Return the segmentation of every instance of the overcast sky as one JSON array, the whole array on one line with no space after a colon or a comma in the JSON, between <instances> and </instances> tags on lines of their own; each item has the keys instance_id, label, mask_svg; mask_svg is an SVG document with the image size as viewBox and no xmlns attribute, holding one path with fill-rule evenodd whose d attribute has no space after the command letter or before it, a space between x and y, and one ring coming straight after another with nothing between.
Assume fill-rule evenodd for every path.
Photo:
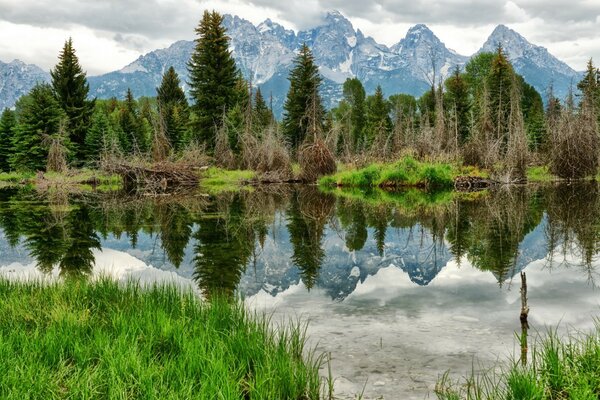
<instances>
[{"instance_id":1,"label":"overcast sky","mask_svg":"<svg viewBox=\"0 0 600 400\"><path fill-rule=\"evenodd\" d=\"M378 0L374 1L362 0L0 0L0 61L7 62L17 58L49 70L56 62L58 53L67 37L71 36L81 62L90 75L100 74L122 68L143 53L167 46L177 40L194 38L194 30L204 9L215 9L220 12L235 14L256 23L269 18L295 30L316 26L327 10L338 10L351 20L354 26L381 43L391 45L399 41L410 27L418 23L426 23L448 47L468 56L478 50L496 25L502 23L519 32L532 43L547 47L550 52L578 70L583 70L588 59L592 57L600 63L600 0Z\"/></svg>"}]
</instances>

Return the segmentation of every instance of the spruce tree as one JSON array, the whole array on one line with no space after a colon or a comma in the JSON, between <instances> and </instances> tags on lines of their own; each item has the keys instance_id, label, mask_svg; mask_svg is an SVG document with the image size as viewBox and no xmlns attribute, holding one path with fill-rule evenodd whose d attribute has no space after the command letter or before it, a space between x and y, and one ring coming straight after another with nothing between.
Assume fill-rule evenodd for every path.
<instances>
[{"instance_id":1,"label":"spruce tree","mask_svg":"<svg viewBox=\"0 0 600 400\"><path fill-rule=\"evenodd\" d=\"M577 87L581 93L582 98L581 107L591 107L596 115L598 115L600 103L600 71L593 65L593 61L591 58L587 64L586 72L582 80L577 85Z\"/></svg>"},{"instance_id":2,"label":"spruce tree","mask_svg":"<svg viewBox=\"0 0 600 400\"><path fill-rule=\"evenodd\" d=\"M290 82L290 86L284 106L283 129L283 133L289 142L293 151L296 151L303 142L306 137L309 127L306 121L307 114L314 100L316 107L323 111L317 114L321 115L325 115L321 102L319 91L322 80L320 75L312 53L306 44L304 44L294 62L294 66L288 78Z\"/></svg>"},{"instance_id":3,"label":"spruce tree","mask_svg":"<svg viewBox=\"0 0 600 400\"><path fill-rule=\"evenodd\" d=\"M390 116L390 103L385 98L381 86L377 86L375 94L367 98L367 136L369 143L373 143L376 138L381 135L387 135L391 130L392 124Z\"/></svg>"},{"instance_id":4,"label":"spruce tree","mask_svg":"<svg viewBox=\"0 0 600 400\"><path fill-rule=\"evenodd\" d=\"M259 87L256 91L254 98L253 112L254 116L253 115L254 122L258 131L261 132L274 122L274 117L272 112L267 105Z\"/></svg>"},{"instance_id":5,"label":"spruce tree","mask_svg":"<svg viewBox=\"0 0 600 400\"><path fill-rule=\"evenodd\" d=\"M92 124L87 134L85 143L86 157L87 161L92 163L98 160L103 151L112 146L112 141L116 140L115 133L112 128L108 117L103 110L97 110L92 119Z\"/></svg>"},{"instance_id":6,"label":"spruce tree","mask_svg":"<svg viewBox=\"0 0 600 400\"><path fill-rule=\"evenodd\" d=\"M59 62L51 72L52 86L55 95L61 107L64 111L68 118L67 131L71 142L74 147L75 158L78 163L83 161L85 154L85 150L84 145L87 132L91 124L91 118L94 111L95 100L88 100L89 86L86 77L86 73L82 70L75 52L71 38L69 38L65 43L62 51L59 56Z\"/></svg>"},{"instance_id":7,"label":"spruce tree","mask_svg":"<svg viewBox=\"0 0 600 400\"><path fill-rule=\"evenodd\" d=\"M14 152L13 141L14 129L16 125L16 121L15 112L9 109L5 109L0 118L0 171L10 171L10 158Z\"/></svg>"},{"instance_id":8,"label":"spruce tree","mask_svg":"<svg viewBox=\"0 0 600 400\"><path fill-rule=\"evenodd\" d=\"M366 114L365 107L366 93L361 81L357 78L349 78L344 82L343 89L344 100L350 105L350 117L351 135L353 139L355 148L364 141L364 131L366 123Z\"/></svg>"},{"instance_id":9,"label":"spruce tree","mask_svg":"<svg viewBox=\"0 0 600 400\"><path fill-rule=\"evenodd\" d=\"M189 110L188 103L181 85L180 79L174 68L171 66L163 76L161 85L157 90L157 100L161 119L164 125L165 133L173 149L177 151L181 149L185 139L185 135L189 118Z\"/></svg>"},{"instance_id":10,"label":"spruce tree","mask_svg":"<svg viewBox=\"0 0 600 400\"><path fill-rule=\"evenodd\" d=\"M48 149L43 143L44 135L52 135L58 133L60 124L65 115L55 97L51 86L47 84L37 84L30 92L22 105L13 137L14 152L10 160L12 168L16 170L27 170L31 171L44 170L47 162Z\"/></svg>"},{"instance_id":11,"label":"spruce tree","mask_svg":"<svg viewBox=\"0 0 600 400\"><path fill-rule=\"evenodd\" d=\"M205 142L212 151L215 145L216 129L222 125L223 117L236 100L236 94L235 89L238 76L238 71L233 58L229 50L229 39L226 35L226 30L222 25L223 17L215 11L211 12L205 11L202 19L196 29L197 36L195 47L188 65L190 92L194 103L192 107L193 116L192 121L193 129L191 138Z\"/></svg>"},{"instance_id":12,"label":"spruce tree","mask_svg":"<svg viewBox=\"0 0 600 400\"><path fill-rule=\"evenodd\" d=\"M145 152L147 149L147 139L144 134L144 127L143 127L139 116L137 103L130 89L128 89L125 100L122 105L119 117L119 122L124 135L121 140L123 149L126 152Z\"/></svg>"},{"instance_id":13,"label":"spruce tree","mask_svg":"<svg viewBox=\"0 0 600 400\"><path fill-rule=\"evenodd\" d=\"M491 120L494 131L495 138L501 142L501 153L504 154L508 140L510 127L511 97L512 86L515 81L513 69L504 52L502 47L498 46L496 55L492 61L490 70L486 80L488 90L490 113Z\"/></svg>"},{"instance_id":14,"label":"spruce tree","mask_svg":"<svg viewBox=\"0 0 600 400\"><path fill-rule=\"evenodd\" d=\"M465 78L460 72L458 66L454 71L451 77L447 79L445 83L446 91L446 107L452 118L455 124L453 129L455 129L460 143L464 145L470 134L470 129L471 123L470 119L471 107L471 103L469 91L469 87Z\"/></svg>"},{"instance_id":15,"label":"spruce tree","mask_svg":"<svg viewBox=\"0 0 600 400\"><path fill-rule=\"evenodd\" d=\"M519 75L517 75L517 81L522 89L521 104L528 142L530 150L537 151L545 144L546 140L545 118L543 101L541 96L534 87L530 85Z\"/></svg>"}]
</instances>

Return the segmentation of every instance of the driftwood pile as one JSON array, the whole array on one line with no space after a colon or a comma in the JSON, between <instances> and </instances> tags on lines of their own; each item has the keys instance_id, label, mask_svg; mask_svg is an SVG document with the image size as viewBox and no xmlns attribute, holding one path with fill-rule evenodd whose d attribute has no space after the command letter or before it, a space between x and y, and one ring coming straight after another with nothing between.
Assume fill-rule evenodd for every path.
<instances>
[{"instance_id":1,"label":"driftwood pile","mask_svg":"<svg viewBox=\"0 0 600 400\"><path fill-rule=\"evenodd\" d=\"M140 189L146 192L162 193L173 190L184 188L197 187L200 180L200 172L208 167L200 167L180 162L168 161L149 163L122 161L118 161L104 167L108 172L121 175L125 189Z\"/></svg>"},{"instance_id":2,"label":"driftwood pile","mask_svg":"<svg viewBox=\"0 0 600 400\"><path fill-rule=\"evenodd\" d=\"M497 185L499 183L497 181L484 178L480 177L468 176L459 176L455 178L454 184L456 191L474 191L486 189L493 186Z\"/></svg>"}]
</instances>

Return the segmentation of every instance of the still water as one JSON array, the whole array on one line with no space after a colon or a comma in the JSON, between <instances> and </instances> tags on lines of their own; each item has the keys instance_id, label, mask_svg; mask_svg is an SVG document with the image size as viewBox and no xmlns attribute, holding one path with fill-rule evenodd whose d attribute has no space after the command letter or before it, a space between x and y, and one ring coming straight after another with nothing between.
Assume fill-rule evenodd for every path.
<instances>
[{"instance_id":1,"label":"still water","mask_svg":"<svg viewBox=\"0 0 600 400\"><path fill-rule=\"evenodd\" d=\"M435 398L431 392L437 379L448 369L457 377L511 355L519 358L520 271L527 273L530 314L530 338L552 327L563 331L592 329L594 317L600 315L600 208L600 190L597 184L572 186L521 187L469 194L408 192L401 193L345 191L321 192L313 186L271 186L238 193L204 194L151 198L121 194L41 194L31 189L5 189L0 192L0 274L16 280L44 276L80 277L102 275L145 282L166 281L192 288L208 299L216 293L243 296L249 307L272 314L274 322L300 318L309 322L310 345L331 354L331 365L338 397L351 398L364 390L365 398L408 399Z\"/></svg>"}]
</instances>

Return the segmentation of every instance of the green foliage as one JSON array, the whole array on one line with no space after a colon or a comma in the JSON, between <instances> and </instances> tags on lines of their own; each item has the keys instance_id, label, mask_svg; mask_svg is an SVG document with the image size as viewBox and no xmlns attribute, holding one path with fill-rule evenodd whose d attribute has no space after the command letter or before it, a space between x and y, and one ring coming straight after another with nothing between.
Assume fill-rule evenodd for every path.
<instances>
[{"instance_id":1,"label":"green foliage","mask_svg":"<svg viewBox=\"0 0 600 400\"><path fill-rule=\"evenodd\" d=\"M549 182L557 180L558 178L550 173L548 166L536 166L534 167L530 167L527 172L527 178L528 182Z\"/></svg>"},{"instance_id":2,"label":"green foliage","mask_svg":"<svg viewBox=\"0 0 600 400\"><path fill-rule=\"evenodd\" d=\"M143 121L138 110L138 106L137 102L133 96L131 89L128 89L125 100L123 103L119 112L119 123L121 130L121 136L120 140L122 149L127 153L136 152L144 152L148 150L148 138L145 133L145 128L143 124Z\"/></svg>"},{"instance_id":3,"label":"green foliage","mask_svg":"<svg viewBox=\"0 0 600 400\"><path fill-rule=\"evenodd\" d=\"M490 75L492 63L497 54L489 52L482 52L471 58L471 60L465 65L465 79L469 88L471 88L472 92L476 97L480 96L486 83L487 77Z\"/></svg>"},{"instance_id":4,"label":"green foliage","mask_svg":"<svg viewBox=\"0 0 600 400\"><path fill-rule=\"evenodd\" d=\"M182 149L186 136L187 128L189 121L189 108L179 77L172 66L163 74L161 85L157 90L157 102L160 116L166 136L173 149L177 151Z\"/></svg>"},{"instance_id":5,"label":"green foliage","mask_svg":"<svg viewBox=\"0 0 600 400\"><path fill-rule=\"evenodd\" d=\"M0 171L10 171L10 158L14 151L13 138L16 125L16 119L15 112L6 108L0 117Z\"/></svg>"},{"instance_id":6,"label":"green foliage","mask_svg":"<svg viewBox=\"0 0 600 400\"><path fill-rule=\"evenodd\" d=\"M212 193L216 193L224 191L236 191L240 189L243 182L251 180L255 177L256 173L252 171L240 170L226 170L215 167L211 167L203 173L203 177L200 184L205 189Z\"/></svg>"},{"instance_id":7,"label":"green foliage","mask_svg":"<svg viewBox=\"0 0 600 400\"><path fill-rule=\"evenodd\" d=\"M471 127L471 101L470 90L465 75L461 73L457 66L453 73L445 82L446 93L445 104L445 108L456 127L460 144L465 144L470 135Z\"/></svg>"},{"instance_id":8,"label":"green foliage","mask_svg":"<svg viewBox=\"0 0 600 400\"><path fill-rule=\"evenodd\" d=\"M261 92L260 88L257 88L254 98L253 113L253 121L256 131L261 132L269 126L276 120L271 110L267 105Z\"/></svg>"},{"instance_id":9,"label":"green foliage","mask_svg":"<svg viewBox=\"0 0 600 400\"><path fill-rule=\"evenodd\" d=\"M586 72L582 80L577 85L577 87L581 93L582 97L581 103L581 107L587 107L592 110L597 114L600 106L600 72L593 64L592 58L590 59L587 64Z\"/></svg>"},{"instance_id":10,"label":"green foliage","mask_svg":"<svg viewBox=\"0 0 600 400\"><path fill-rule=\"evenodd\" d=\"M43 135L51 135L59 132L59 126L65 115L54 96L51 86L47 84L37 84L29 93L27 97L22 99L19 105L18 124L14 130L13 141L14 150L10 162L13 169L36 171L45 169L49 149L43 143Z\"/></svg>"},{"instance_id":11,"label":"green foliage","mask_svg":"<svg viewBox=\"0 0 600 400\"><path fill-rule=\"evenodd\" d=\"M355 148L366 141L366 139L364 135L367 122L366 97L365 90L361 82L358 78L349 78L344 82L343 89L344 100L348 103L350 108L349 119L349 125L351 128L351 135L353 139Z\"/></svg>"},{"instance_id":12,"label":"green foliage","mask_svg":"<svg viewBox=\"0 0 600 400\"><path fill-rule=\"evenodd\" d=\"M390 115L391 104L385 99L381 86L377 86L376 90L374 95L368 97L366 101L366 113L367 121L366 125L367 135L367 139L369 143L373 143L377 137L387 138L387 136L391 130L392 126Z\"/></svg>"},{"instance_id":13,"label":"green foliage","mask_svg":"<svg viewBox=\"0 0 600 400\"><path fill-rule=\"evenodd\" d=\"M111 147L113 141L118 144L118 138L112 127L108 116L101 110L97 110L94 114L91 127L87 134L85 142L86 158L90 163L94 163L99 160L99 158L103 151Z\"/></svg>"},{"instance_id":14,"label":"green foliage","mask_svg":"<svg viewBox=\"0 0 600 400\"><path fill-rule=\"evenodd\" d=\"M501 46L499 46L496 54L492 61L489 73L486 78L485 83L488 89L488 102L490 109L490 113L491 121L494 133L496 139L501 139L503 148L502 155L506 150L510 128L511 95L514 79L514 71Z\"/></svg>"},{"instance_id":15,"label":"green foliage","mask_svg":"<svg viewBox=\"0 0 600 400\"><path fill-rule=\"evenodd\" d=\"M467 377L465 382L451 382L446 375L437 383L435 393L440 400L458 399L497 399L518 400L522 399L541 400L568 399L597 399L600 395L600 324L595 329L587 334L570 335L563 339L559 338L556 332L550 332L535 343L531 363L524 365L520 362L511 362L500 365L500 373L495 374L491 371Z\"/></svg>"},{"instance_id":16,"label":"green foliage","mask_svg":"<svg viewBox=\"0 0 600 400\"><path fill-rule=\"evenodd\" d=\"M193 102L192 109L193 113L191 139L206 144L209 150L214 150L216 131L222 124L224 114L237 102L236 84L238 80L238 70L229 49L229 41L225 29L222 25L223 17L215 11L210 12L205 11L199 25L195 30L197 35L196 44L188 65L190 92Z\"/></svg>"},{"instance_id":17,"label":"green foliage","mask_svg":"<svg viewBox=\"0 0 600 400\"><path fill-rule=\"evenodd\" d=\"M190 291L184 291L172 286L141 287L132 283L124 285L105 279L91 284L79 279L49 284L0 282L0 334L3 339L0 348L0 397L7 400L29 398L60 399L64 398L195 399L223 398L228 399L256 398L265 399L318 399L321 382L319 375L320 358L314 357L314 350L306 349L305 326L293 324L274 331L270 328L267 317L250 315L239 301L230 302L218 297L209 302L202 302Z\"/></svg>"},{"instance_id":18,"label":"green foliage","mask_svg":"<svg viewBox=\"0 0 600 400\"><path fill-rule=\"evenodd\" d=\"M424 93L418 100L418 105L421 121L423 127L430 126L428 127L433 127L436 119L436 97L435 88L431 88L431 89Z\"/></svg>"},{"instance_id":19,"label":"green foliage","mask_svg":"<svg viewBox=\"0 0 600 400\"><path fill-rule=\"evenodd\" d=\"M69 38L65 43L62 51L59 56L59 62L51 72L52 86L55 95L61 107L65 113L68 119L67 131L69 140L73 144L76 162L80 164L84 161L85 155L85 138L88 130L91 124L91 120L94 109L95 100L88 100L89 86L87 82L86 76L81 67L75 52L71 38Z\"/></svg>"},{"instance_id":20,"label":"green foliage","mask_svg":"<svg viewBox=\"0 0 600 400\"><path fill-rule=\"evenodd\" d=\"M517 79L520 85L522 93L521 102L521 109L523 114L528 141L530 149L536 151L541 149L547 142L547 138L545 122L544 106L541 95L519 75L517 75Z\"/></svg>"},{"instance_id":21,"label":"green foliage","mask_svg":"<svg viewBox=\"0 0 600 400\"><path fill-rule=\"evenodd\" d=\"M312 53L305 43L294 61L294 66L289 75L290 86L284 106L283 129L284 136L288 141L293 151L296 151L305 140L309 128L306 122L308 112L313 100L316 104L316 108L320 109L318 113L321 117L324 113L319 93L319 90L322 80L320 75ZM322 120L317 123L322 123Z\"/></svg>"},{"instance_id":22,"label":"green foliage","mask_svg":"<svg viewBox=\"0 0 600 400\"><path fill-rule=\"evenodd\" d=\"M335 185L345 187L380 187L384 188L395 187L414 187L445 188L452 187L454 183L454 178L458 175L458 171L447 164L431 164L419 162L410 157L405 157L395 163L391 164L373 164L365 168L353 171L343 171L331 176L324 177L318 182L322 185Z\"/></svg>"}]
</instances>

